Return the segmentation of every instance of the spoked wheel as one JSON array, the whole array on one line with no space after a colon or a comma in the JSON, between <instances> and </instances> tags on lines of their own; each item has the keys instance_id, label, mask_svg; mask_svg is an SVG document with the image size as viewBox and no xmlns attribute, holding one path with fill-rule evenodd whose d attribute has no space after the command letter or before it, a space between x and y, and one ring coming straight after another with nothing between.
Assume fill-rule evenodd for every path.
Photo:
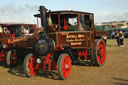
<instances>
[{"instance_id":1,"label":"spoked wheel","mask_svg":"<svg viewBox=\"0 0 128 85\"><path fill-rule=\"evenodd\" d=\"M23 66L25 74L29 77L32 77L36 75L37 73L37 69L36 68L37 64L36 61L36 57L32 55L34 54L28 54L25 58Z\"/></svg>"},{"instance_id":2,"label":"spoked wheel","mask_svg":"<svg viewBox=\"0 0 128 85\"><path fill-rule=\"evenodd\" d=\"M105 44L103 40L96 40L95 45L95 47L93 51L93 56L91 57L95 60L92 61L94 61L94 65L99 66L100 66L104 65L106 58L106 48Z\"/></svg>"},{"instance_id":3,"label":"spoked wheel","mask_svg":"<svg viewBox=\"0 0 128 85\"><path fill-rule=\"evenodd\" d=\"M65 53L64 53L60 55L57 62L57 66L58 76L62 79L66 79L70 76L71 72L71 66L72 68L71 60L69 55Z\"/></svg>"},{"instance_id":4,"label":"spoked wheel","mask_svg":"<svg viewBox=\"0 0 128 85\"><path fill-rule=\"evenodd\" d=\"M16 54L16 50L10 50L7 52L6 61L7 66L16 66L18 62L17 63L18 59L18 58Z\"/></svg>"}]
</instances>

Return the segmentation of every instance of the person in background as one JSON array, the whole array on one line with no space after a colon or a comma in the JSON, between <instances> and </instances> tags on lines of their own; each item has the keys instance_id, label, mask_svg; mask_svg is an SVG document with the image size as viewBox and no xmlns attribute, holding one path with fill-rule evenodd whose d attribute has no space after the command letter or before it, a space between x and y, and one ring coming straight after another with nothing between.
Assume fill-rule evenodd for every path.
<instances>
[{"instance_id":1,"label":"person in background","mask_svg":"<svg viewBox=\"0 0 128 85\"><path fill-rule=\"evenodd\" d=\"M116 31L115 36L117 41L117 45L120 46L120 37L119 39L120 36L119 31Z\"/></svg>"},{"instance_id":2,"label":"person in background","mask_svg":"<svg viewBox=\"0 0 128 85\"><path fill-rule=\"evenodd\" d=\"M106 46L107 44L107 36L103 35L105 36L102 36L103 41L104 40Z\"/></svg>"},{"instance_id":3,"label":"person in background","mask_svg":"<svg viewBox=\"0 0 128 85\"><path fill-rule=\"evenodd\" d=\"M0 33L3 33L3 30L1 26L0 27Z\"/></svg>"},{"instance_id":4,"label":"person in background","mask_svg":"<svg viewBox=\"0 0 128 85\"><path fill-rule=\"evenodd\" d=\"M115 40L115 34L114 30L111 34L113 40L114 38Z\"/></svg>"},{"instance_id":5,"label":"person in background","mask_svg":"<svg viewBox=\"0 0 128 85\"><path fill-rule=\"evenodd\" d=\"M122 47L124 47L124 35L123 31L120 31L119 33L120 45Z\"/></svg>"}]
</instances>

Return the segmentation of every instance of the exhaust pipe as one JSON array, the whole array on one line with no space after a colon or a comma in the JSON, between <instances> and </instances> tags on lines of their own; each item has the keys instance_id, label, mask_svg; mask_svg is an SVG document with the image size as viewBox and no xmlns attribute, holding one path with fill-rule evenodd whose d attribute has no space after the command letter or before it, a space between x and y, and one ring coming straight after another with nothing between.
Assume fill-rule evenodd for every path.
<instances>
[{"instance_id":1,"label":"exhaust pipe","mask_svg":"<svg viewBox=\"0 0 128 85\"><path fill-rule=\"evenodd\" d=\"M48 27L47 14L46 13L47 9L43 6L40 6L40 11L39 9L40 13L41 23L42 27L40 28L39 39L36 43L35 47L36 49L37 54L40 56L47 56L47 54L53 52L54 47L55 49L55 44L53 43L56 43L52 40L54 39L52 39L49 37L48 37L47 33ZM40 61L38 58L37 63L40 63Z\"/></svg>"},{"instance_id":2,"label":"exhaust pipe","mask_svg":"<svg viewBox=\"0 0 128 85\"><path fill-rule=\"evenodd\" d=\"M40 6L40 10L38 11L40 11L41 23L41 24L44 29L44 33L46 33L48 28L48 24L46 12L47 10L44 6Z\"/></svg>"}]
</instances>

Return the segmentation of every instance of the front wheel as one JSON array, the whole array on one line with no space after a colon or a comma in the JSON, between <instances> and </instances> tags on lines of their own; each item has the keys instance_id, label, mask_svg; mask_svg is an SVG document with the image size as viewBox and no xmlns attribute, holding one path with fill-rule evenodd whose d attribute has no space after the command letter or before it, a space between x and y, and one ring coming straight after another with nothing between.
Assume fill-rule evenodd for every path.
<instances>
[{"instance_id":1,"label":"front wheel","mask_svg":"<svg viewBox=\"0 0 128 85\"><path fill-rule=\"evenodd\" d=\"M37 73L37 68L36 70L37 63L36 62L36 58L37 57L33 56L33 54L29 54L25 57L23 65L24 71L26 75L26 76L31 77L35 76Z\"/></svg>"},{"instance_id":2,"label":"front wheel","mask_svg":"<svg viewBox=\"0 0 128 85\"><path fill-rule=\"evenodd\" d=\"M63 80L68 78L70 76L71 72L71 66L72 68L71 60L69 55L65 53L61 54L60 55L57 62L57 67L58 75L62 80L63 78Z\"/></svg>"}]
</instances>

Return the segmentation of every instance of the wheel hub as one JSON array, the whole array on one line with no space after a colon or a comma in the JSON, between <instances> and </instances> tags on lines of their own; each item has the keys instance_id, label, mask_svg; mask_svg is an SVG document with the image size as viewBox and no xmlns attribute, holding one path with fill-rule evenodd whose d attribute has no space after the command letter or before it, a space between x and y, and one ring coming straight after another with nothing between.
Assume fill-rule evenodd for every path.
<instances>
[{"instance_id":1,"label":"wheel hub","mask_svg":"<svg viewBox=\"0 0 128 85\"><path fill-rule=\"evenodd\" d=\"M65 69L68 69L69 68L68 64L65 64Z\"/></svg>"},{"instance_id":2,"label":"wheel hub","mask_svg":"<svg viewBox=\"0 0 128 85\"><path fill-rule=\"evenodd\" d=\"M45 45L40 45L41 50L44 46Z\"/></svg>"},{"instance_id":3,"label":"wheel hub","mask_svg":"<svg viewBox=\"0 0 128 85\"><path fill-rule=\"evenodd\" d=\"M12 56L12 59L15 60L15 56Z\"/></svg>"},{"instance_id":4,"label":"wheel hub","mask_svg":"<svg viewBox=\"0 0 128 85\"><path fill-rule=\"evenodd\" d=\"M36 62L39 64L41 63L41 59L37 58Z\"/></svg>"}]
</instances>

